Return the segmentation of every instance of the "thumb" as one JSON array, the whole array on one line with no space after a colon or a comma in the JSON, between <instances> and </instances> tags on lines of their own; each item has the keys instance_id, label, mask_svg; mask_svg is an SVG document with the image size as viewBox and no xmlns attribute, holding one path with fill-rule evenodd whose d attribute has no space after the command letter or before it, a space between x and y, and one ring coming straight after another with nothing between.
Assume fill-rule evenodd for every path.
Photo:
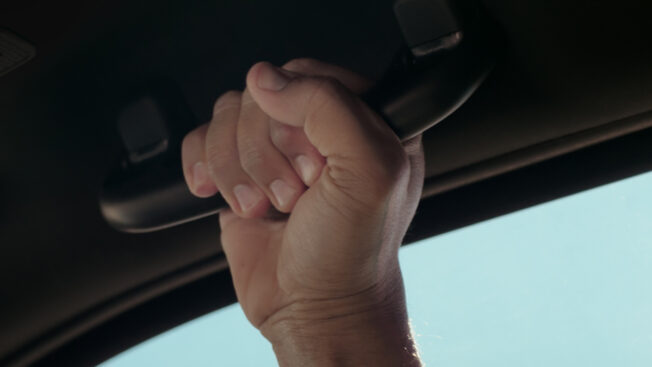
<instances>
[{"instance_id":1,"label":"thumb","mask_svg":"<svg viewBox=\"0 0 652 367\"><path fill-rule=\"evenodd\" d=\"M255 101L266 114L279 122L302 128L309 141L326 159L330 177L341 188L354 190L351 194L357 195L360 191L381 194L391 188L407 166L407 158L398 138L383 120L350 91L335 79L321 76L308 76L278 68L266 62L253 65L247 76L247 88Z\"/></svg>"}]
</instances>

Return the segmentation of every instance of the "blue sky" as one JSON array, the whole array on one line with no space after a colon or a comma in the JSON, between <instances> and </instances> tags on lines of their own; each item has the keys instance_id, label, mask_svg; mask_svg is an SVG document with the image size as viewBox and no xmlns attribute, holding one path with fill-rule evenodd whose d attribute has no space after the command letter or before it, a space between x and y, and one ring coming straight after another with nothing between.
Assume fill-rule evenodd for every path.
<instances>
[{"instance_id":1,"label":"blue sky","mask_svg":"<svg viewBox=\"0 0 652 367\"><path fill-rule=\"evenodd\" d=\"M652 366L652 172L544 204L426 240L401 249L400 258L404 274L411 321L425 366L547 366L565 367L588 366ZM269 343L248 323L238 305L233 305L192 321L147 341L104 363L103 367L154 366L275 366L276 362Z\"/></svg>"}]
</instances>

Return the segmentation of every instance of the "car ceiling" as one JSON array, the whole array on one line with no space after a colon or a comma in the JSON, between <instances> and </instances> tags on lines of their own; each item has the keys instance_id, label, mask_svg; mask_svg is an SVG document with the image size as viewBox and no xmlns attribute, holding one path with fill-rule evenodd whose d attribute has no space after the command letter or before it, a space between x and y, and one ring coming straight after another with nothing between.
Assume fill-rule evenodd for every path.
<instances>
[{"instance_id":1,"label":"car ceiling","mask_svg":"<svg viewBox=\"0 0 652 367\"><path fill-rule=\"evenodd\" d=\"M38 53L31 62L0 78L0 323L0 359L78 314L139 285L220 253L218 224L215 217L156 233L135 236L114 231L102 220L97 201L101 182L121 150L114 120L122 98L144 81L156 76L171 79L179 85L195 114L204 122L209 118L213 101L226 90L242 88L245 72L255 61L266 60L279 64L296 57L312 57L344 65L371 78L378 78L388 66L402 39L394 19L391 0L338 1L224 1L150 0L138 1L28 0L0 5L0 28L7 28L34 44ZM651 1L532 0L487 0L484 4L503 29L507 47L491 77L463 108L426 134L427 176L432 178L536 144L652 110L652 24L649 20Z\"/></svg>"}]
</instances>

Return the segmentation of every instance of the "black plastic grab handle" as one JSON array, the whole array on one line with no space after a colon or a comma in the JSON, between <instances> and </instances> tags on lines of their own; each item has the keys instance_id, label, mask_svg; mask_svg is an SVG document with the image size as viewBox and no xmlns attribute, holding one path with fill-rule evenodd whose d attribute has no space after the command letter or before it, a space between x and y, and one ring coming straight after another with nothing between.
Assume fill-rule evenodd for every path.
<instances>
[{"instance_id":1,"label":"black plastic grab handle","mask_svg":"<svg viewBox=\"0 0 652 367\"><path fill-rule=\"evenodd\" d=\"M464 103L482 83L494 65L499 44L497 33L479 7L460 8L445 0L399 0L395 6L395 12L406 39L406 47L400 51L395 62L384 78L369 92L361 98L385 119L402 141L412 138L446 118ZM116 169L106 180L100 196L100 204L103 215L110 225L121 231L136 233L155 231L191 221L214 214L229 206L220 195L206 199L200 199L193 196L185 185L178 147L172 143L170 151L143 164L125 165ZM151 106L139 109L157 112L138 112L142 114L166 112ZM131 163L150 157L136 154ZM153 151L164 150L164 146L159 143Z\"/></svg>"}]
</instances>

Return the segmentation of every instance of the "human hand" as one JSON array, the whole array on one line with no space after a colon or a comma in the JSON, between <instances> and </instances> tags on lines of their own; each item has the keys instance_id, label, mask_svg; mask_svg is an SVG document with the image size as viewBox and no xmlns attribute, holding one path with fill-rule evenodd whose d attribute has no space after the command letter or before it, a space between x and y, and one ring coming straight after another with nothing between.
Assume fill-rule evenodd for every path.
<instances>
[{"instance_id":1,"label":"human hand","mask_svg":"<svg viewBox=\"0 0 652 367\"><path fill-rule=\"evenodd\" d=\"M398 249L416 209L423 181L423 159L419 137L403 146L385 122L356 96L370 85L364 79L338 67L306 59L292 61L280 69L266 63L254 64L247 76L247 88L243 93L229 92L216 101L212 121L190 133L184 141L182 152L185 178L192 192L199 197L208 197L220 192L232 210L220 212L221 242L230 266L237 296L248 319L270 340L282 365L344 363L359 365L418 365L415 348L410 338L401 276L398 261ZM286 216L268 215L272 208Z\"/></svg>"}]
</instances>

